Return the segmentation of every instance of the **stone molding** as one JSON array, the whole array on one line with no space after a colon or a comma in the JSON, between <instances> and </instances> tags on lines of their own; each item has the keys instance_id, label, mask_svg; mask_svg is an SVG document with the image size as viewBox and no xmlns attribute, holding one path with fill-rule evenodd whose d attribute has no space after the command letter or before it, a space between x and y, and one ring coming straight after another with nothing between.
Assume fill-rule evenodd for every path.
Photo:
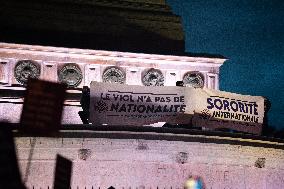
<instances>
[{"instance_id":1,"label":"stone molding","mask_svg":"<svg viewBox=\"0 0 284 189\"><path fill-rule=\"evenodd\" d=\"M175 81L182 80L184 75L188 72L201 72L204 77L204 85L217 89L218 85L218 76L220 67L226 59L218 58L194 57L182 56L160 55L136 53L130 53L111 51L89 50L39 46L27 45L0 43L0 61L6 63L1 65L0 73L5 71L14 69L15 63L22 60L28 60L35 61L39 63L42 71L40 77L42 79L56 81L58 81L58 76L56 76L61 67L72 62L79 66L83 76L81 84L77 87L81 88L84 85L90 86L89 85L90 80L101 81L104 70L108 67L113 67L124 68L126 75L126 84L131 80L131 84L142 85L142 72L148 69L156 69L161 71L165 78L165 86L170 86L175 85ZM9 74L2 74L1 79L10 82L0 84L1 88L19 83L14 78L13 73L9 72ZM213 78L214 85L207 85L207 77ZM91 74L99 74L101 77L95 77ZM130 79L127 77L136 77L139 76L140 78L134 78ZM140 75L135 74L133 75L134 71ZM134 84L132 79L136 79Z\"/></svg>"}]
</instances>

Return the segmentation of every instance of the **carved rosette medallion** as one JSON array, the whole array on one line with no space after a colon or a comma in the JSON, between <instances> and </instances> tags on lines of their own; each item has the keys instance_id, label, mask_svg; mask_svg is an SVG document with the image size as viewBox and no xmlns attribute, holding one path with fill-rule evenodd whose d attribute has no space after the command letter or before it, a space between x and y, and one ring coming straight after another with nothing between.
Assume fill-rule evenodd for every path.
<instances>
[{"instance_id":1,"label":"carved rosette medallion","mask_svg":"<svg viewBox=\"0 0 284 189\"><path fill-rule=\"evenodd\" d=\"M142 79L142 83L146 86L164 86L164 77L161 71L156 69L152 69L148 70L143 76Z\"/></svg>"},{"instance_id":2,"label":"carved rosette medallion","mask_svg":"<svg viewBox=\"0 0 284 189\"><path fill-rule=\"evenodd\" d=\"M185 74L183 78L183 83L184 81L185 86L190 87L199 88L203 88L204 84L204 79L202 73L198 72L189 72Z\"/></svg>"},{"instance_id":3,"label":"carved rosette medallion","mask_svg":"<svg viewBox=\"0 0 284 189\"><path fill-rule=\"evenodd\" d=\"M124 72L118 68L116 67L109 67L111 68L107 68L104 72L102 78L103 82L111 83L115 83L124 84L125 82L126 77Z\"/></svg>"},{"instance_id":4,"label":"carved rosette medallion","mask_svg":"<svg viewBox=\"0 0 284 189\"><path fill-rule=\"evenodd\" d=\"M14 73L16 80L20 83L24 85L26 85L29 78L34 78L36 79L40 77L40 69L39 65L35 62L30 60L21 60L20 62L19 60L14 69Z\"/></svg>"},{"instance_id":5,"label":"carved rosette medallion","mask_svg":"<svg viewBox=\"0 0 284 189\"><path fill-rule=\"evenodd\" d=\"M74 64L66 64L59 72L58 77L60 82L63 83L67 84L68 88L71 88L76 87L81 83L82 79L83 78L82 73L78 65Z\"/></svg>"}]
</instances>

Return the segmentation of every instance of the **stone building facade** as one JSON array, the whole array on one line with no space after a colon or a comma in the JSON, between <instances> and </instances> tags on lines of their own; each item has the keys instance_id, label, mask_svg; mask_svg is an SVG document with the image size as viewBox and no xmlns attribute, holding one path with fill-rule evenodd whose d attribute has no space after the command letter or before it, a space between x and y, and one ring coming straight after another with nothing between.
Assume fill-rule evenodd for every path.
<instances>
[{"instance_id":1,"label":"stone building facade","mask_svg":"<svg viewBox=\"0 0 284 189\"><path fill-rule=\"evenodd\" d=\"M108 82L112 82L130 85L134 85L175 86L177 81L183 80L186 85L194 87L217 89L219 88L219 73L220 67L226 59L222 58L213 58L184 56L162 55L108 51L77 49L15 44L0 43L0 88L3 93L0 98L1 102L0 106L2 118L12 122L18 122L24 97L20 95L24 89L29 77L41 79L56 82L62 82L68 84L68 94L80 96L81 90L83 86L89 86L91 81ZM80 109L79 99L66 98L63 123L75 124L82 123L77 113ZM14 110L13 112L8 111L7 106ZM10 91L17 95L12 97Z\"/></svg>"},{"instance_id":2,"label":"stone building facade","mask_svg":"<svg viewBox=\"0 0 284 189\"><path fill-rule=\"evenodd\" d=\"M150 130L144 132L133 129L129 130L124 126L114 128L110 126L106 129L96 127L91 130L62 130L60 138L40 138L17 136L16 143L22 175L26 182L26 186L31 189L43 189L52 188L56 154L59 154L73 161L71 189L89 189L108 188L112 186L117 189L157 189L182 189L186 180L191 176L198 176L202 178L206 189L282 189L284 185L284 154L282 142L255 139L239 137L211 136L204 133L192 133L180 130L183 134L166 129L162 131ZM30 149L32 153L28 175L26 169L28 165Z\"/></svg>"},{"instance_id":3,"label":"stone building facade","mask_svg":"<svg viewBox=\"0 0 284 189\"><path fill-rule=\"evenodd\" d=\"M55 82L63 82L67 84L69 97L65 100L64 113L62 123L76 125L65 125L58 138L49 138L29 136L15 132L15 139L18 158L23 181L29 189L52 188L53 184L53 177L56 155L59 154L71 160L73 165L71 188L107 188L111 186L118 188L137 188L141 189L160 188L182 188L186 180L191 176L198 176L202 178L206 188L218 189L225 188L280 189L284 187L284 180L282 179L284 162L283 141L232 135L223 136L219 133L211 134L204 132L195 133L187 130L160 128L131 128L123 126L83 126L78 114L81 109L78 98L72 98L72 95L79 98L83 85L89 86L91 81L110 82L116 82L131 85L153 85L174 86L177 81L182 80L191 87L205 87L218 90L219 82L219 70L225 59L221 58L212 58L162 55L92 50L0 43L0 88L1 92L0 111L1 118L13 122L19 121L27 77L32 77Z\"/></svg>"},{"instance_id":4,"label":"stone building facade","mask_svg":"<svg viewBox=\"0 0 284 189\"><path fill-rule=\"evenodd\" d=\"M51 0L47 1L19 0L1 1L0 12L1 29L0 34L0 115L2 120L17 123L20 117L27 78L31 77L56 82L65 82L68 86L68 94L65 102L60 136L56 138L39 137L24 135L14 130L17 154L23 181L28 189L37 189L52 188L56 154L59 154L71 160L73 165L71 188L80 189L107 188L111 186L122 189L162 189L181 189L189 176L200 176L203 180L206 188L217 189L283 189L284 160L283 141L252 136L202 132L167 128L112 126L103 127L82 125L78 113L81 109L79 101L83 85L88 87L91 81L116 82L131 85L154 85L173 86L182 79L188 86L219 89L219 75L220 67L226 59L218 55L185 53L184 35L181 18L173 13L165 0Z\"/></svg>"}]
</instances>

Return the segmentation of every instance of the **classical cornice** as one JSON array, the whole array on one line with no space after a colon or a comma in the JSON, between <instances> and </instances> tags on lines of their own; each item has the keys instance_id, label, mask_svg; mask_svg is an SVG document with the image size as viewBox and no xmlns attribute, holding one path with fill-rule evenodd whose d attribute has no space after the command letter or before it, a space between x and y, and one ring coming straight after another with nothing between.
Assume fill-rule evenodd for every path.
<instances>
[{"instance_id":1,"label":"classical cornice","mask_svg":"<svg viewBox=\"0 0 284 189\"><path fill-rule=\"evenodd\" d=\"M112 51L97 50L83 49L69 48L57 47L43 46L33 45L15 44L5 43L0 43L0 54L2 55L7 54L5 55L14 54L19 54L17 55L23 54L27 55L30 54L34 56L38 55L42 55L49 56L52 61L52 57L62 57L90 59L94 59L109 61L117 61L115 62L124 61L130 62L132 61L139 62L139 60L145 63L154 64L152 63L167 64L180 64L178 65L184 64L188 65L191 64L193 65L198 63L204 66L210 66L219 67L228 59L222 58L196 57L185 56L165 55L151 54L126 52Z\"/></svg>"}]
</instances>

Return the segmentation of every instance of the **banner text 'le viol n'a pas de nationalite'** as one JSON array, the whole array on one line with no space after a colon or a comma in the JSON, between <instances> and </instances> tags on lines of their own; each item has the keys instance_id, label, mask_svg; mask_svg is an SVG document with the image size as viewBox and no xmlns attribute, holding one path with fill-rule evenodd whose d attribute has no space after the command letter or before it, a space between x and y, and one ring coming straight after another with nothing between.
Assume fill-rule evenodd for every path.
<instances>
[{"instance_id":1,"label":"banner text 'le viol n'a pas de nationalite'","mask_svg":"<svg viewBox=\"0 0 284 189\"><path fill-rule=\"evenodd\" d=\"M135 86L95 82L91 82L91 89L90 119L93 124L128 125L145 125L160 122L167 122L173 124L186 124L203 127L218 128L222 127L247 132L259 134L262 126L264 113L264 98L257 96L242 95L214 90L204 89L198 89L186 87L161 87Z\"/></svg>"}]
</instances>

